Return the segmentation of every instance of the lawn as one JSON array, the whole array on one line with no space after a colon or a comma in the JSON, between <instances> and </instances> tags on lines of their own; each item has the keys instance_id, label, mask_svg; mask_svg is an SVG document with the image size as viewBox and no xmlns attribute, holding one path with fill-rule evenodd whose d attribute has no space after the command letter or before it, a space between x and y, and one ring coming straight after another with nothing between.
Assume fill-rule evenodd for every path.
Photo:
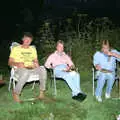
<instances>
[{"instance_id":1,"label":"lawn","mask_svg":"<svg viewBox=\"0 0 120 120\"><path fill-rule=\"evenodd\" d=\"M5 76L6 81L6 85L0 88L0 96L1 94L0 101L0 120L115 120L115 116L119 114L120 114L120 100L113 99L105 100L104 95L103 96L103 103L98 103L95 99L92 94L92 73L90 72L81 72L81 87L84 92L87 93L87 98L85 101L81 102L76 101L71 99L71 92L67 85L64 81L60 80L57 80L57 87L58 93L56 97L55 98L52 94L53 90L50 85L50 79L48 79L47 84L46 96L50 99L48 99L43 101L37 100L34 102L23 102L22 104L16 103L13 101L11 92L8 92L7 88L8 90L9 75ZM39 86L37 83L34 90L31 90L32 84L26 84L23 90L21 95L21 99L23 100L37 96L39 93ZM112 92L113 97L117 96L115 85Z\"/></svg>"}]
</instances>

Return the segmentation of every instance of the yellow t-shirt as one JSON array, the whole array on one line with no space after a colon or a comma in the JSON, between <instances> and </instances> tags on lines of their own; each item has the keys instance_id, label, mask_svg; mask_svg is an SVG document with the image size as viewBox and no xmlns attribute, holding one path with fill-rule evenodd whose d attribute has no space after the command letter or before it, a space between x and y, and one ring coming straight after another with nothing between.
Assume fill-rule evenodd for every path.
<instances>
[{"instance_id":1,"label":"yellow t-shirt","mask_svg":"<svg viewBox=\"0 0 120 120\"><path fill-rule=\"evenodd\" d=\"M22 48L20 44L19 46L13 47L10 54L10 58L12 58L16 61L14 62L23 62L25 66L25 67L32 66L33 66L33 60L37 59L37 55L36 48L32 46L31 46L28 48Z\"/></svg>"}]
</instances>

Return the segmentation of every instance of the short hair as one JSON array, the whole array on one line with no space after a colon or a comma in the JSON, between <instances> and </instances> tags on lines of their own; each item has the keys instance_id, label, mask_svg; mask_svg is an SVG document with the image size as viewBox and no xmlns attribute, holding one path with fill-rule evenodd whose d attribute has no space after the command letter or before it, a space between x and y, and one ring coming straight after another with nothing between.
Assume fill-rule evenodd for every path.
<instances>
[{"instance_id":1,"label":"short hair","mask_svg":"<svg viewBox=\"0 0 120 120\"><path fill-rule=\"evenodd\" d=\"M62 40L58 40L56 45L61 44L65 45L64 44L64 42Z\"/></svg>"},{"instance_id":2,"label":"short hair","mask_svg":"<svg viewBox=\"0 0 120 120\"><path fill-rule=\"evenodd\" d=\"M32 39L33 39L33 37L32 33L28 32L24 32L24 37L28 37Z\"/></svg>"}]
</instances>

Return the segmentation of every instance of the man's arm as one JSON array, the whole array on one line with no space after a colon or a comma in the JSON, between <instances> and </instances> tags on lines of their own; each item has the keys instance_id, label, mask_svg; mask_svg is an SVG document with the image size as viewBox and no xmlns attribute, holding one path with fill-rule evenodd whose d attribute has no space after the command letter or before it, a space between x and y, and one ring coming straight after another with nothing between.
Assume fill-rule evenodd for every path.
<instances>
[{"instance_id":1,"label":"man's arm","mask_svg":"<svg viewBox=\"0 0 120 120\"><path fill-rule=\"evenodd\" d=\"M8 65L11 66L15 66L19 68L24 68L25 67L23 62L16 62L15 59L15 55L16 57L18 53L15 51L17 51L17 47L13 47L11 50L11 51L8 61Z\"/></svg>"},{"instance_id":2,"label":"man's arm","mask_svg":"<svg viewBox=\"0 0 120 120\"><path fill-rule=\"evenodd\" d=\"M116 50L112 52L111 53L109 50L108 55L111 56L118 58L118 61L120 61L120 52L119 52Z\"/></svg>"},{"instance_id":3,"label":"man's arm","mask_svg":"<svg viewBox=\"0 0 120 120\"><path fill-rule=\"evenodd\" d=\"M35 59L34 59L33 63L35 68L39 67L40 66L37 58Z\"/></svg>"},{"instance_id":4,"label":"man's arm","mask_svg":"<svg viewBox=\"0 0 120 120\"><path fill-rule=\"evenodd\" d=\"M9 58L8 63L9 66L16 66L18 68L24 68L25 67L23 62L15 62L14 58Z\"/></svg>"},{"instance_id":5,"label":"man's arm","mask_svg":"<svg viewBox=\"0 0 120 120\"><path fill-rule=\"evenodd\" d=\"M68 65L65 71L70 71L71 69L75 69L75 66L73 62L69 56L67 54L66 57L67 61L66 59L67 63L67 65Z\"/></svg>"},{"instance_id":6,"label":"man's arm","mask_svg":"<svg viewBox=\"0 0 120 120\"><path fill-rule=\"evenodd\" d=\"M45 67L48 68L48 69L53 67L52 63L52 59L54 59L53 56L54 55L50 55L47 59L45 63Z\"/></svg>"}]
</instances>

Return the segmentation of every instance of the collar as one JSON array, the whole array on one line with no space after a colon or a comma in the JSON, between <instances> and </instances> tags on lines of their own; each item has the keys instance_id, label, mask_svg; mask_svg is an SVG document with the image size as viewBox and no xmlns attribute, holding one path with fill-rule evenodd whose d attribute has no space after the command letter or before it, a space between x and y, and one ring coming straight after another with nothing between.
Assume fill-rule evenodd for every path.
<instances>
[{"instance_id":1,"label":"collar","mask_svg":"<svg viewBox=\"0 0 120 120\"><path fill-rule=\"evenodd\" d=\"M55 51L55 54L59 55L60 56L66 55L65 54L65 52L61 52Z\"/></svg>"}]
</instances>

